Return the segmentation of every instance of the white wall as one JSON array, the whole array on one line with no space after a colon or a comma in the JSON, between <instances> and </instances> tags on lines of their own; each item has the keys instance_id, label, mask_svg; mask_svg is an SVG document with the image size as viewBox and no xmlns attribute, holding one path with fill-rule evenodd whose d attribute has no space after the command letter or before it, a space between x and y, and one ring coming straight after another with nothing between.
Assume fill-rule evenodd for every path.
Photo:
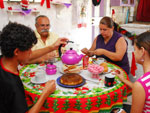
<instances>
[{"instance_id":1,"label":"white wall","mask_svg":"<svg viewBox=\"0 0 150 113\"><path fill-rule=\"evenodd\" d=\"M59 34L60 33L63 31L66 31L71 28L72 22L71 24L72 19L70 15L71 15L72 9L72 7L68 8L64 7L66 6L60 5L59 6L57 5L51 4L51 8L49 9L47 9L45 5L42 7L41 8L40 3L34 3L33 5L33 3L29 5L29 8L34 9L32 8L37 8L40 12L37 14L33 13L29 13L31 14L25 16L20 13L16 13L10 14L12 13L7 13L7 11L6 11L8 6L10 6L14 9L20 9L20 5L17 3L13 3L9 4L5 2L5 9L0 10L0 18L1 16L0 20L1 20L0 26L0 30L10 21L14 22L15 21L31 27L33 29L35 29L34 25L35 21L35 17L42 14L48 16L50 18L52 30L53 31ZM63 11L63 15L65 15L66 16L61 16L60 13L58 18L57 14L59 13L59 10L61 13L61 9ZM62 30L62 25L63 27L65 23L65 27L64 26ZM65 22L64 21L65 19Z\"/></svg>"},{"instance_id":2,"label":"white wall","mask_svg":"<svg viewBox=\"0 0 150 113\"><path fill-rule=\"evenodd\" d=\"M87 19L87 27L78 29L77 26L77 22L73 21L77 19L77 14L73 13L76 12L77 12L77 10L74 5L76 4L72 4L69 8L67 8L63 5L61 5L51 4L51 8L49 9L47 9L45 3L43 7L40 6L40 3L30 3L29 8L30 9L37 8L40 12L36 14L37 13L30 13L30 14L25 16L20 13L13 13L7 12L7 7L11 6L14 9L20 9L20 4L18 3L8 3L6 2L4 3L5 7L4 9L0 9L0 30L2 30L2 29L9 21L21 23L30 27L33 29L35 29L35 25L34 27L35 21L35 17L42 14L48 16L50 19L51 27L51 31L56 33L60 36L67 36L69 39L74 41L80 45L80 49L84 47L90 47L91 43L92 43L91 36L90 16L91 14L91 2L88 3L87 12L88 10ZM83 1L81 0L75 0L74 2ZM73 16L74 15L76 16ZM72 18L73 17L75 18Z\"/></svg>"}]
</instances>

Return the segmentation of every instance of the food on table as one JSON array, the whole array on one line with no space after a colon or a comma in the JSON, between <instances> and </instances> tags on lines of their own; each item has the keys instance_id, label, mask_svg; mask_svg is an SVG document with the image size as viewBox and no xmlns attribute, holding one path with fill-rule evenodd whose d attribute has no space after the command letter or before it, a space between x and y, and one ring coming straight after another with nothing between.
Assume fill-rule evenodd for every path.
<instances>
[{"instance_id":1,"label":"food on table","mask_svg":"<svg viewBox=\"0 0 150 113\"><path fill-rule=\"evenodd\" d=\"M82 83L83 82L83 78L78 74L74 73L69 73L62 75L60 79L60 83L64 84L65 85L77 85Z\"/></svg>"},{"instance_id":2,"label":"food on table","mask_svg":"<svg viewBox=\"0 0 150 113\"><path fill-rule=\"evenodd\" d=\"M99 65L104 67L104 72L108 72L108 67L106 62L104 62Z\"/></svg>"},{"instance_id":3,"label":"food on table","mask_svg":"<svg viewBox=\"0 0 150 113\"><path fill-rule=\"evenodd\" d=\"M68 65L64 64L63 67L64 74L65 73L79 73L81 70L81 66L73 65Z\"/></svg>"},{"instance_id":4,"label":"food on table","mask_svg":"<svg viewBox=\"0 0 150 113\"><path fill-rule=\"evenodd\" d=\"M92 78L97 78L98 79L99 78L99 74L103 72L104 71L104 67L97 64L92 64L88 65L88 72L89 70L92 74Z\"/></svg>"}]
</instances>

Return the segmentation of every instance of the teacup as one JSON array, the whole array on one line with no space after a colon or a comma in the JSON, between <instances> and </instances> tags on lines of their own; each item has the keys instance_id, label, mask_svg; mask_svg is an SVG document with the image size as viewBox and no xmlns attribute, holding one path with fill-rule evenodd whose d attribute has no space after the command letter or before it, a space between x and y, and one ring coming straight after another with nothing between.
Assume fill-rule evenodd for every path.
<instances>
[{"instance_id":1,"label":"teacup","mask_svg":"<svg viewBox=\"0 0 150 113\"><path fill-rule=\"evenodd\" d=\"M101 57L100 58L96 58L98 59L94 62L97 64L100 64L106 61L105 60L105 59Z\"/></svg>"},{"instance_id":2,"label":"teacup","mask_svg":"<svg viewBox=\"0 0 150 113\"><path fill-rule=\"evenodd\" d=\"M115 75L111 74L107 74L106 76L105 74L105 86L108 87L112 87L114 84L115 79Z\"/></svg>"},{"instance_id":3,"label":"teacup","mask_svg":"<svg viewBox=\"0 0 150 113\"><path fill-rule=\"evenodd\" d=\"M42 82L46 81L46 76L44 71L37 71L35 74L35 81L38 82Z\"/></svg>"}]
</instances>

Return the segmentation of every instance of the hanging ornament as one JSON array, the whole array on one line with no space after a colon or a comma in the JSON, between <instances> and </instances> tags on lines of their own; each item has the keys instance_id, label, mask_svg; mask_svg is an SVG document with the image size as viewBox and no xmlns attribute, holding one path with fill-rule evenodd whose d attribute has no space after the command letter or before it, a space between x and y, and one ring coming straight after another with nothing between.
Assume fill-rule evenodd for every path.
<instances>
[{"instance_id":1,"label":"hanging ornament","mask_svg":"<svg viewBox=\"0 0 150 113\"><path fill-rule=\"evenodd\" d=\"M116 10L112 9L112 19L115 23L116 20L115 15L115 11Z\"/></svg>"},{"instance_id":2,"label":"hanging ornament","mask_svg":"<svg viewBox=\"0 0 150 113\"><path fill-rule=\"evenodd\" d=\"M3 9L4 7L4 5L3 0L0 0L0 8Z\"/></svg>"},{"instance_id":3,"label":"hanging ornament","mask_svg":"<svg viewBox=\"0 0 150 113\"><path fill-rule=\"evenodd\" d=\"M89 1L85 0L83 1L82 2L80 6L79 4L80 8L79 7L80 10L79 11L78 24L78 28L85 27L87 26L87 6L88 2Z\"/></svg>"},{"instance_id":4,"label":"hanging ornament","mask_svg":"<svg viewBox=\"0 0 150 113\"><path fill-rule=\"evenodd\" d=\"M131 74L135 77L136 77L135 74L136 68L137 70L136 63L134 53L133 51L132 53L132 59L131 70Z\"/></svg>"},{"instance_id":5,"label":"hanging ornament","mask_svg":"<svg viewBox=\"0 0 150 113\"><path fill-rule=\"evenodd\" d=\"M62 3L68 8L73 4L70 3Z\"/></svg>"},{"instance_id":6,"label":"hanging ornament","mask_svg":"<svg viewBox=\"0 0 150 113\"><path fill-rule=\"evenodd\" d=\"M20 3L22 10L28 10L29 2L28 0L22 0Z\"/></svg>"},{"instance_id":7,"label":"hanging ornament","mask_svg":"<svg viewBox=\"0 0 150 113\"><path fill-rule=\"evenodd\" d=\"M93 5L96 6L100 4L101 0L92 0Z\"/></svg>"},{"instance_id":8,"label":"hanging ornament","mask_svg":"<svg viewBox=\"0 0 150 113\"><path fill-rule=\"evenodd\" d=\"M50 8L50 1L54 1L52 0L46 0L46 2L47 8ZM43 6L45 1L45 0L41 0L41 6Z\"/></svg>"}]
</instances>

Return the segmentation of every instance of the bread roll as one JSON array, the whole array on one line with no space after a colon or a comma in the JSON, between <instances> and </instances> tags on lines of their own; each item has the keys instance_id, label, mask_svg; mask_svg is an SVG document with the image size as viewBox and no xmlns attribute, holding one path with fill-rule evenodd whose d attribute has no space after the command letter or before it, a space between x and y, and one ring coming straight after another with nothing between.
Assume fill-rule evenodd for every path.
<instances>
[{"instance_id":1,"label":"bread roll","mask_svg":"<svg viewBox=\"0 0 150 113\"><path fill-rule=\"evenodd\" d=\"M106 62L104 62L99 65L104 67L104 71L102 72L108 72L108 67Z\"/></svg>"},{"instance_id":2,"label":"bread roll","mask_svg":"<svg viewBox=\"0 0 150 113\"><path fill-rule=\"evenodd\" d=\"M65 73L79 73L81 69L81 67L76 65L68 65L64 64L63 67L64 74Z\"/></svg>"}]
</instances>

